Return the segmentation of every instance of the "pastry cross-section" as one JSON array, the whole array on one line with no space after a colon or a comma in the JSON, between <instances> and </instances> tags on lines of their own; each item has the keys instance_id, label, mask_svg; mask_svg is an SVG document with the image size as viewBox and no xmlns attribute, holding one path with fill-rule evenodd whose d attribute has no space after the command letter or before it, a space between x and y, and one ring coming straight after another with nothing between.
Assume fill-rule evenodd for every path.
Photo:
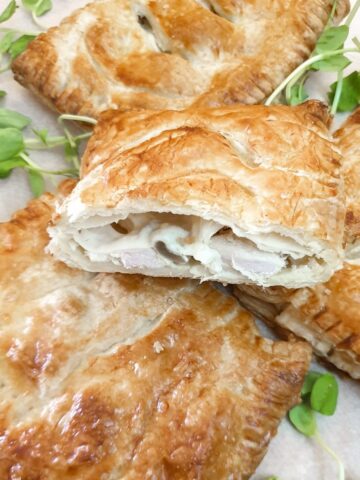
<instances>
[{"instance_id":1,"label":"pastry cross-section","mask_svg":"<svg viewBox=\"0 0 360 480\"><path fill-rule=\"evenodd\" d=\"M343 155L342 170L345 184L346 202L346 218L344 242L345 246L345 263L342 269L336 272L328 282L309 288L291 290L277 287L264 289L249 285L238 287L237 294L242 304L257 315L261 316L278 327L286 334L290 332L308 341L313 347L315 352L355 378L360 379L360 222L360 109L353 113L335 135Z\"/></svg>"},{"instance_id":2,"label":"pastry cross-section","mask_svg":"<svg viewBox=\"0 0 360 480\"><path fill-rule=\"evenodd\" d=\"M341 264L344 215L343 187L340 172L341 157L328 129L328 113L326 107L317 102L309 102L299 107L273 106L239 106L178 111L107 112L102 115L84 155L82 178L73 192L59 209L51 235L50 251L71 266L97 272L139 273L159 277L189 277L235 284L248 283L269 286L300 287L326 281Z\"/></svg>"}]
</instances>

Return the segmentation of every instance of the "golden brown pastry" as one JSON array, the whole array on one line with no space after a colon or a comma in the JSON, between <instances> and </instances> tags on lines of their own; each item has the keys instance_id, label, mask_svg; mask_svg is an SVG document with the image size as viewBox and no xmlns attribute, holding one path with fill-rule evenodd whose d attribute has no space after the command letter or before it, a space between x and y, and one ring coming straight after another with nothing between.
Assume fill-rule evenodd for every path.
<instances>
[{"instance_id":1,"label":"golden brown pastry","mask_svg":"<svg viewBox=\"0 0 360 480\"><path fill-rule=\"evenodd\" d=\"M358 109L336 133L343 155L343 174L345 182L346 200L346 226L345 230L346 256L347 263L327 283L309 288L293 290L275 288L271 289L262 289L252 286L241 286L237 291L237 295L243 305L259 316L273 322L284 331L290 332L309 341L316 353L329 361L355 378L360 379L360 215L360 109Z\"/></svg>"},{"instance_id":2,"label":"golden brown pastry","mask_svg":"<svg viewBox=\"0 0 360 480\"><path fill-rule=\"evenodd\" d=\"M310 288L299 289L290 297L290 301L285 308L275 319L276 325L308 341L318 355L325 358L339 368L350 374L353 378L360 379L360 266L345 264L344 268L335 274L328 283Z\"/></svg>"},{"instance_id":3,"label":"golden brown pastry","mask_svg":"<svg viewBox=\"0 0 360 480\"><path fill-rule=\"evenodd\" d=\"M360 265L360 108L358 108L348 119L342 128L337 131L335 135L338 139L343 157L343 174L345 182L346 206L345 239L346 246L345 255L347 262L354 263Z\"/></svg>"},{"instance_id":4,"label":"golden brown pastry","mask_svg":"<svg viewBox=\"0 0 360 480\"><path fill-rule=\"evenodd\" d=\"M328 111L320 102L309 102L299 107L273 106L238 106L215 109L190 109L185 111L109 112L103 114L83 158L83 178L59 210L59 216L51 233L50 251L71 266L90 271L138 273L154 276L187 277L216 280L226 283L252 283L264 286L281 285L289 287L301 287L327 280L341 263L344 218L343 189L339 176L340 158L327 127Z\"/></svg>"},{"instance_id":5,"label":"golden brown pastry","mask_svg":"<svg viewBox=\"0 0 360 480\"><path fill-rule=\"evenodd\" d=\"M110 108L131 109L135 108L162 109L180 109L194 104L198 106L217 106L236 103L260 103L292 70L309 56L329 17L334 0L99 0L74 13L57 27L39 36L13 64L14 78L33 91L52 107L61 112L98 116L100 112ZM338 18L344 17L348 9L348 0L338 0Z\"/></svg>"},{"instance_id":6,"label":"golden brown pastry","mask_svg":"<svg viewBox=\"0 0 360 480\"><path fill-rule=\"evenodd\" d=\"M282 417L296 401L311 357L309 349L304 342L275 342L260 337L250 315L238 306L235 300L208 284L199 285L191 281L90 273L70 269L43 251L48 239L45 229L54 209L55 197L46 194L15 215L11 222L0 225L0 479L68 480L133 479L205 480L248 479L264 455Z\"/></svg>"}]
</instances>

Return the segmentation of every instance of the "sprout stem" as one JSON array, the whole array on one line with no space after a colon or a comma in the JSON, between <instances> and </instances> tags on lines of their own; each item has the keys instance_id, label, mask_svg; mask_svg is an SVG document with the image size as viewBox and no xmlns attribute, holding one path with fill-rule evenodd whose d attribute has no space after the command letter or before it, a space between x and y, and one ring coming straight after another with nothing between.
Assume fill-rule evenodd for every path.
<instances>
[{"instance_id":1,"label":"sprout stem","mask_svg":"<svg viewBox=\"0 0 360 480\"><path fill-rule=\"evenodd\" d=\"M92 132L88 132L83 134L82 134L74 137L75 141L79 141L90 138L91 137L93 133Z\"/></svg>"},{"instance_id":2,"label":"sprout stem","mask_svg":"<svg viewBox=\"0 0 360 480\"><path fill-rule=\"evenodd\" d=\"M20 153L19 156L21 158L25 161L27 162L29 168L36 171L44 174L55 175L77 176L78 172L74 169L56 170L49 170L43 169L38 165L31 160L29 156L24 153Z\"/></svg>"},{"instance_id":3,"label":"sprout stem","mask_svg":"<svg viewBox=\"0 0 360 480\"><path fill-rule=\"evenodd\" d=\"M345 480L345 472L344 465L342 461L338 455L327 445L320 435L317 431L313 437L321 447L337 462L338 468L338 480Z\"/></svg>"},{"instance_id":4,"label":"sprout stem","mask_svg":"<svg viewBox=\"0 0 360 480\"><path fill-rule=\"evenodd\" d=\"M97 123L97 120L93 118L87 116L83 116L68 114L63 114L58 119L61 124L62 122L67 120L70 121L75 121L87 123L94 125L98 124Z\"/></svg>"},{"instance_id":5,"label":"sprout stem","mask_svg":"<svg viewBox=\"0 0 360 480\"><path fill-rule=\"evenodd\" d=\"M45 144L40 140L35 138L33 139L26 139L25 141L25 145L27 149L34 150L41 150L50 148L54 148L58 146L63 145L67 142L67 140L64 136L61 136L57 137L52 137L48 139L47 138L47 143Z\"/></svg>"},{"instance_id":6,"label":"sprout stem","mask_svg":"<svg viewBox=\"0 0 360 480\"><path fill-rule=\"evenodd\" d=\"M35 138L25 140L26 149L31 150L46 150L50 148L55 148L66 144L70 141L67 137L63 136L59 136L57 137L51 137L47 139L47 143L45 145L42 141ZM88 132L71 138L71 140L76 142L87 139L92 135L92 132Z\"/></svg>"},{"instance_id":7,"label":"sprout stem","mask_svg":"<svg viewBox=\"0 0 360 480\"><path fill-rule=\"evenodd\" d=\"M352 22L357 13L357 12L360 7L360 0L357 0L351 10L345 22L345 25L350 26L350 25Z\"/></svg>"},{"instance_id":8,"label":"sprout stem","mask_svg":"<svg viewBox=\"0 0 360 480\"><path fill-rule=\"evenodd\" d=\"M11 32L15 34L24 35L38 36L39 32L29 32L16 29L1 27L0 28L0 32L3 33L7 33Z\"/></svg>"},{"instance_id":9,"label":"sprout stem","mask_svg":"<svg viewBox=\"0 0 360 480\"><path fill-rule=\"evenodd\" d=\"M311 65L321 60L335 56L340 54L349 53L353 52L360 53L358 48L345 48L327 52L321 53L310 58L294 70L275 90L268 98L265 103L266 106L270 106L288 84L291 84L290 89L292 86Z\"/></svg>"},{"instance_id":10,"label":"sprout stem","mask_svg":"<svg viewBox=\"0 0 360 480\"><path fill-rule=\"evenodd\" d=\"M46 30L47 30L48 27L45 26L39 21L39 17L36 15L35 11L32 11L32 18L33 22L42 32Z\"/></svg>"},{"instance_id":11,"label":"sprout stem","mask_svg":"<svg viewBox=\"0 0 360 480\"><path fill-rule=\"evenodd\" d=\"M338 1L336 0L334 0L331 12L329 18L328 23L327 25L331 24L333 21L333 19L335 15Z\"/></svg>"},{"instance_id":12,"label":"sprout stem","mask_svg":"<svg viewBox=\"0 0 360 480\"><path fill-rule=\"evenodd\" d=\"M290 102L292 88L303 76L300 87L302 90L305 81L306 79L306 71L301 71L292 81L287 84L285 91L285 95L287 103L289 104Z\"/></svg>"},{"instance_id":13,"label":"sprout stem","mask_svg":"<svg viewBox=\"0 0 360 480\"><path fill-rule=\"evenodd\" d=\"M358 38L356 37L355 36L352 40L354 44L359 50L360 52L360 42Z\"/></svg>"},{"instance_id":14,"label":"sprout stem","mask_svg":"<svg viewBox=\"0 0 360 480\"><path fill-rule=\"evenodd\" d=\"M337 80L337 84L335 93L331 109L331 115L335 115L337 111L338 105L341 97L343 82L343 71L339 71L341 72L338 72Z\"/></svg>"}]
</instances>

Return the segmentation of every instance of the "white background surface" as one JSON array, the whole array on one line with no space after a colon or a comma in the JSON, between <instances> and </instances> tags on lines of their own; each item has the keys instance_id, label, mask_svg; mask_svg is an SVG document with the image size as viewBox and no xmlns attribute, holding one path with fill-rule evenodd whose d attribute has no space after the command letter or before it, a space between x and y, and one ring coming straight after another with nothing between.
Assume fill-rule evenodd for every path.
<instances>
[{"instance_id":1,"label":"white background surface","mask_svg":"<svg viewBox=\"0 0 360 480\"><path fill-rule=\"evenodd\" d=\"M337 480L336 466L332 459L315 444L313 440L304 437L293 430L285 419L280 428L279 433L272 443L268 453L253 480L264 480L267 476L276 475L282 480ZM334 417L327 418L319 416L318 421L320 433L343 460L346 466L346 480L360 480L360 384L343 377L340 381L340 396L338 409ZM40 104L34 96L16 84L9 72L0 76L0 89L8 91L8 96L0 102L0 107L7 107L29 115L33 120L33 128L48 128L54 135L57 131L56 115ZM13 211L24 207L31 195L24 172L16 170L8 180L0 180L0 221L7 221ZM86 4L88 0L54 0L54 9L41 20L47 26L55 25L75 8ZM311 96L325 100L329 83L333 81L333 76L329 74L315 74L307 86ZM61 152L34 153L32 158L50 169L64 165ZM30 31L37 31L27 13L19 9L11 21L7 22L5 26ZM356 34L360 36L360 13L353 23L350 38ZM0 0L0 10L1 12L9 0ZM334 125L339 125L344 116L338 116ZM353 56L357 63L357 69L360 69L360 60ZM48 189L54 188L50 181Z\"/></svg>"}]
</instances>

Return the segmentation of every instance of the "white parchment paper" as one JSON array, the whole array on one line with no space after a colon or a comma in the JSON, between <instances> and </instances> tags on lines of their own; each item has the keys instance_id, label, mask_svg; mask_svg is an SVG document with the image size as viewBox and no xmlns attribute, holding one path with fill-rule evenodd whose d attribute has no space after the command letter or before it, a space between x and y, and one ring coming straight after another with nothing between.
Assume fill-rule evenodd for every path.
<instances>
[{"instance_id":1,"label":"white parchment paper","mask_svg":"<svg viewBox=\"0 0 360 480\"><path fill-rule=\"evenodd\" d=\"M272 442L268 453L253 480L265 480L267 476L276 475L281 480L337 480L336 464L312 439L308 439L299 434L284 419L277 436ZM360 384L347 378L338 376L340 387L340 395L338 409L333 417L318 417L319 432L343 460L346 466L346 480L360 480ZM0 89L5 90L9 93L5 99L0 100L0 107L10 108L28 115L33 119L33 128L48 128L51 134L60 133L56 120L56 115L46 108L31 94L17 84L12 78L11 73L0 75ZM15 171L8 180L0 180L0 221L7 221L13 212L25 206L31 195L24 171ZM88 3L87 0L53 0L54 9L41 20L47 26L55 25L73 10ZM317 74L310 80L308 88L312 97L326 100L327 87L334 77L332 74ZM34 153L33 158L40 163L52 169L65 165L60 151ZM11 21L7 22L6 26L28 31L38 31L32 22L29 14L19 9ZM360 36L360 14L353 23L350 38L356 34ZM344 115L338 115L335 121L335 127L344 120ZM0 12L9 1L0 0ZM360 69L360 60L353 57L357 64L357 69ZM49 181L48 189L53 191L54 185ZM320 365L314 363L314 368L323 369Z\"/></svg>"}]
</instances>

